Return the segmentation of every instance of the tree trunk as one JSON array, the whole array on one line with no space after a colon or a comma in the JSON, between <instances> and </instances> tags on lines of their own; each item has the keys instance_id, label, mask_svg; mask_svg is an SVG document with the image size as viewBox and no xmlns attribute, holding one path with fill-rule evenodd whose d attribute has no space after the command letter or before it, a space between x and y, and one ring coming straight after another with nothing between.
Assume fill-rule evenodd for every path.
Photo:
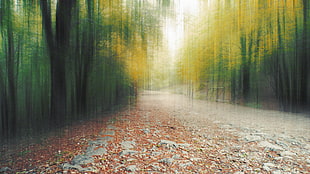
<instances>
[{"instance_id":1,"label":"tree trunk","mask_svg":"<svg viewBox=\"0 0 310 174\"><path fill-rule=\"evenodd\" d=\"M304 108L309 108L310 101L309 100L310 95L308 89L310 84L309 83L309 72L310 74L309 65L309 43L309 31L310 33L308 16L309 14L309 0L303 0L303 21L304 19L303 24L304 22L302 37L303 35L302 45L301 64L301 92L300 97L301 103Z\"/></svg>"},{"instance_id":2,"label":"tree trunk","mask_svg":"<svg viewBox=\"0 0 310 174\"><path fill-rule=\"evenodd\" d=\"M250 75L249 64L247 58L247 43L246 36L241 36L240 40L241 50L242 61L241 68L241 77L242 97L243 97L245 102L247 102L249 98L250 82Z\"/></svg>"},{"instance_id":3,"label":"tree trunk","mask_svg":"<svg viewBox=\"0 0 310 174\"><path fill-rule=\"evenodd\" d=\"M8 87L9 105L10 125L11 131L13 135L14 136L15 136L16 126L16 112L17 106L16 108L17 103L16 98L16 85L15 80L16 82L15 71L15 64L14 45L14 41L13 30L11 21L11 14L8 14L7 33L8 40L7 64L8 85Z\"/></svg>"},{"instance_id":4,"label":"tree trunk","mask_svg":"<svg viewBox=\"0 0 310 174\"><path fill-rule=\"evenodd\" d=\"M51 81L51 119L54 123L59 124L62 119L66 116L66 107L67 103L66 86L66 75L65 71L67 66L65 65L68 54L70 30L71 18L71 13L73 5L75 2L75 0L58 1L57 5L56 14L56 27L55 36L54 36L52 27L51 14L50 1L45 0L41 0L42 22L45 33L45 35L49 50L50 61Z\"/></svg>"}]
</instances>

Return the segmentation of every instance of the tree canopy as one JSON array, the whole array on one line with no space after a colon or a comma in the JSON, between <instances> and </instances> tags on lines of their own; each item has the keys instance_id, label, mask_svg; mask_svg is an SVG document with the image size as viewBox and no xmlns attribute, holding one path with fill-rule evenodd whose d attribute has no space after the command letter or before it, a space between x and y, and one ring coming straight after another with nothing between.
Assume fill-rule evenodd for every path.
<instances>
[{"instance_id":1,"label":"tree canopy","mask_svg":"<svg viewBox=\"0 0 310 174\"><path fill-rule=\"evenodd\" d=\"M8 137L66 124L72 120L80 119L99 112L111 110L125 101L126 103L129 96L135 93L135 89L146 73L148 48L147 43L158 38L158 29L151 27L158 23L157 14L148 12L158 9L160 4L151 5L147 2L141 1L112 1L108 0L98 1L83 1L79 0L57 1L50 0L30 1L23 1L0 1L0 40L1 44L0 51L0 127L1 137Z\"/></svg>"},{"instance_id":2,"label":"tree canopy","mask_svg":"<svg viewBox=\"0 0 310 174\"><path fill-rule=\"evenodd\" d=\"M208 99L237 102L252 105L258 107L273 98L278 101L282 109L290 111L296 111L301 107L305 108L309 107L309 67L309 18L309 5L308 1L295 0L289 1L244 0L233 1L228 0L224 1L212 1L203 7L203 17L195 24L190 26L187 31L187 38L177 66L179 76L184 83L192 82L197 90L206 90Z\"/></svg>"}]
</instances>

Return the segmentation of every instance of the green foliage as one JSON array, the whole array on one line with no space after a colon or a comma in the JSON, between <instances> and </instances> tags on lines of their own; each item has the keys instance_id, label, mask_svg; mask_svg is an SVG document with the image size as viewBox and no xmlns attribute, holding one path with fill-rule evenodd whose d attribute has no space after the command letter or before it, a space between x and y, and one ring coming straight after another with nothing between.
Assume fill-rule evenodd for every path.
<instances>
[{"instance_id":1,"label":"green foliage","mask_svg":"<svg viewBox=\"0 0 310 174\"><path fill-rule=\"evenodd\" d=\"M145 7L149 5L138 1L128 2L118 1L81 1L77 0L63 1L0 1L0 44L0 137L7 137L32 133L51 127L56 127L74 120L87 117L99 112L115 109L120 105L126 103L131 95L135 93L135 88L139 79L138 73L129 68L136 62L127 60L131 55L142 70L145 65L147 52L146 41L152 39L157 31L150 25L158 22L153 14L146 14ZM137 74L137 78L132 77Z\"/></svg>"}]
</instances>

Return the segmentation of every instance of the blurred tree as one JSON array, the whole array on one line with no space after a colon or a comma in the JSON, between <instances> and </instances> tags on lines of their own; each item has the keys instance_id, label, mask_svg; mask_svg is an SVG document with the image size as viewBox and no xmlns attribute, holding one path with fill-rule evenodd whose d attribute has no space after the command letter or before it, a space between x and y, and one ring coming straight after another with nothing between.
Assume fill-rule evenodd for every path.
<instances>
[{"instance_id":1,"label":"blurred tree","mask_svg":"<svg viewBox=\"0 0 310 174\"><path fill-rule=\"evenodd\" d=\"M308 50L309 44L309 24L308 20L309 16L309 5L308 1L297 0L289 1L255 1L257 0L235 1L228 0L226 1L213 1L205 6L205 12L203 19L188 30L188 36L183 51L180 56L182 57L178 64L178 71L181 78L186 82L193 81L197 90L205 89L210 98L217 100L220 90L224 87L226 93L230 93L230 97L225 95L224 100L228 100L242 103L258 107L273 98L277 98L279 104L283 110L296 111L308 105L309 72L308 68L309 60Z\"/></svg>"},{"instance_id":2,"label":"blurred tree","mask_svg":"<svg viewBox=\"0 0 310 174\"><path fill-rule=\"evenodd\" d=\"M16 45L14 37L16 37L13 28L13 24L14 18L12 12L13 11L12 6L12 1L1 1L1 8L0 15L1 13L0 23L1 37L3 48L3 54L1 55L4 59L1 62L5 64L5 66L1 68L0 74L0 78L1 97L0 102L2 110L1 114L2 130L5 136L15 135L16 125L16 118L17 110L16 112L17 106L16 108L17 103L16 80L17 79L16 66L19 63L16 56L16 49Z\"/></svg>"},{"instance_id":3,"label":"blurred tree","mask_svg":"<svg viewBox=\"0 0 310 174\"><path fill-rule=\"evenodd\" d=\"M53 32L52 18L51 9L51 1L41 0L42 23L44 27L45 36L48 47L48 51L50 59L51 81L51 119L54 123L59 124L61 119L66 116L67 107L66 106L67 102L66 85L66 69L65 61L68 54L69 42L71 26L72 10L76 0L62 1L57 2L56 17L56 21L55 32Z\"/></svg>"},{"instance_id":4,"label":"blurred tree","mask_svg":"<svg viewBox=\"0 0 310 174\"><path fill-rule=\"evenodd\" d=\"M21 135L33 133L51 127L59 126L80 118L97 115L95 113L119 108L117 107L127 101L130 95L134 95L134 87L141 84L147 76L148 56L148 49L154 47L150 43L159 41L159 31L157 14L158 6L141 0L131 1L124 1L120 0L114 1L107 0L99 1L81 1L77 0L61 1L53 1L49 0L33 1L22 0L24 1L0 1L0 41L2 45L0 49L0 131L1 137L10 137L16 134Z\"/></svg>"}]
</instances>

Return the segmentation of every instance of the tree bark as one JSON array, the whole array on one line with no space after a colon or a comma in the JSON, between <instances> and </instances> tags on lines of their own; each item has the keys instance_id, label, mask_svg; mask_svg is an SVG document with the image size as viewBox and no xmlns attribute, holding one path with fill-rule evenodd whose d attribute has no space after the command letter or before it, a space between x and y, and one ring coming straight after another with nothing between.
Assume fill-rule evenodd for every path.
<instances>
[{"instance_id":1,"label":"tree bark","mask_svg":"<svg viewBox=\"0 0 310 174\"><path fill-rule=\"evenodd\" d=\"M51 84L51 106L50 110L51 120L58 124L66 115L67 104L66 85L66 57L68 56L69 40L70 35L71 13L73 5L75 2L75 0L58 1L57 5L56 14L56 27L55 36L53 33L51 15L50 0L41 0L42 22L49 51L50 62Z\"/></svg>"},{"instance_id":2,"label":"tree bark","mask_svg":"<svg viewBox=\"0 0 310 174\"><path fill-rule=\"evenodd\" d=\"M310 73L309 66L309 41L309 31L310 33L308 16L309 14L309 0L303 0L303 21L304 25L303 27L303 31L302 35L303 35L302 45L301 64L301 92L300 97L301 103L304 108L308 108L307 105L308 107L310 103L309 98L308 100L310 94L309 93L308 89L310 84L309 83L309 77Z\"/></svg>"}]
</instances>

